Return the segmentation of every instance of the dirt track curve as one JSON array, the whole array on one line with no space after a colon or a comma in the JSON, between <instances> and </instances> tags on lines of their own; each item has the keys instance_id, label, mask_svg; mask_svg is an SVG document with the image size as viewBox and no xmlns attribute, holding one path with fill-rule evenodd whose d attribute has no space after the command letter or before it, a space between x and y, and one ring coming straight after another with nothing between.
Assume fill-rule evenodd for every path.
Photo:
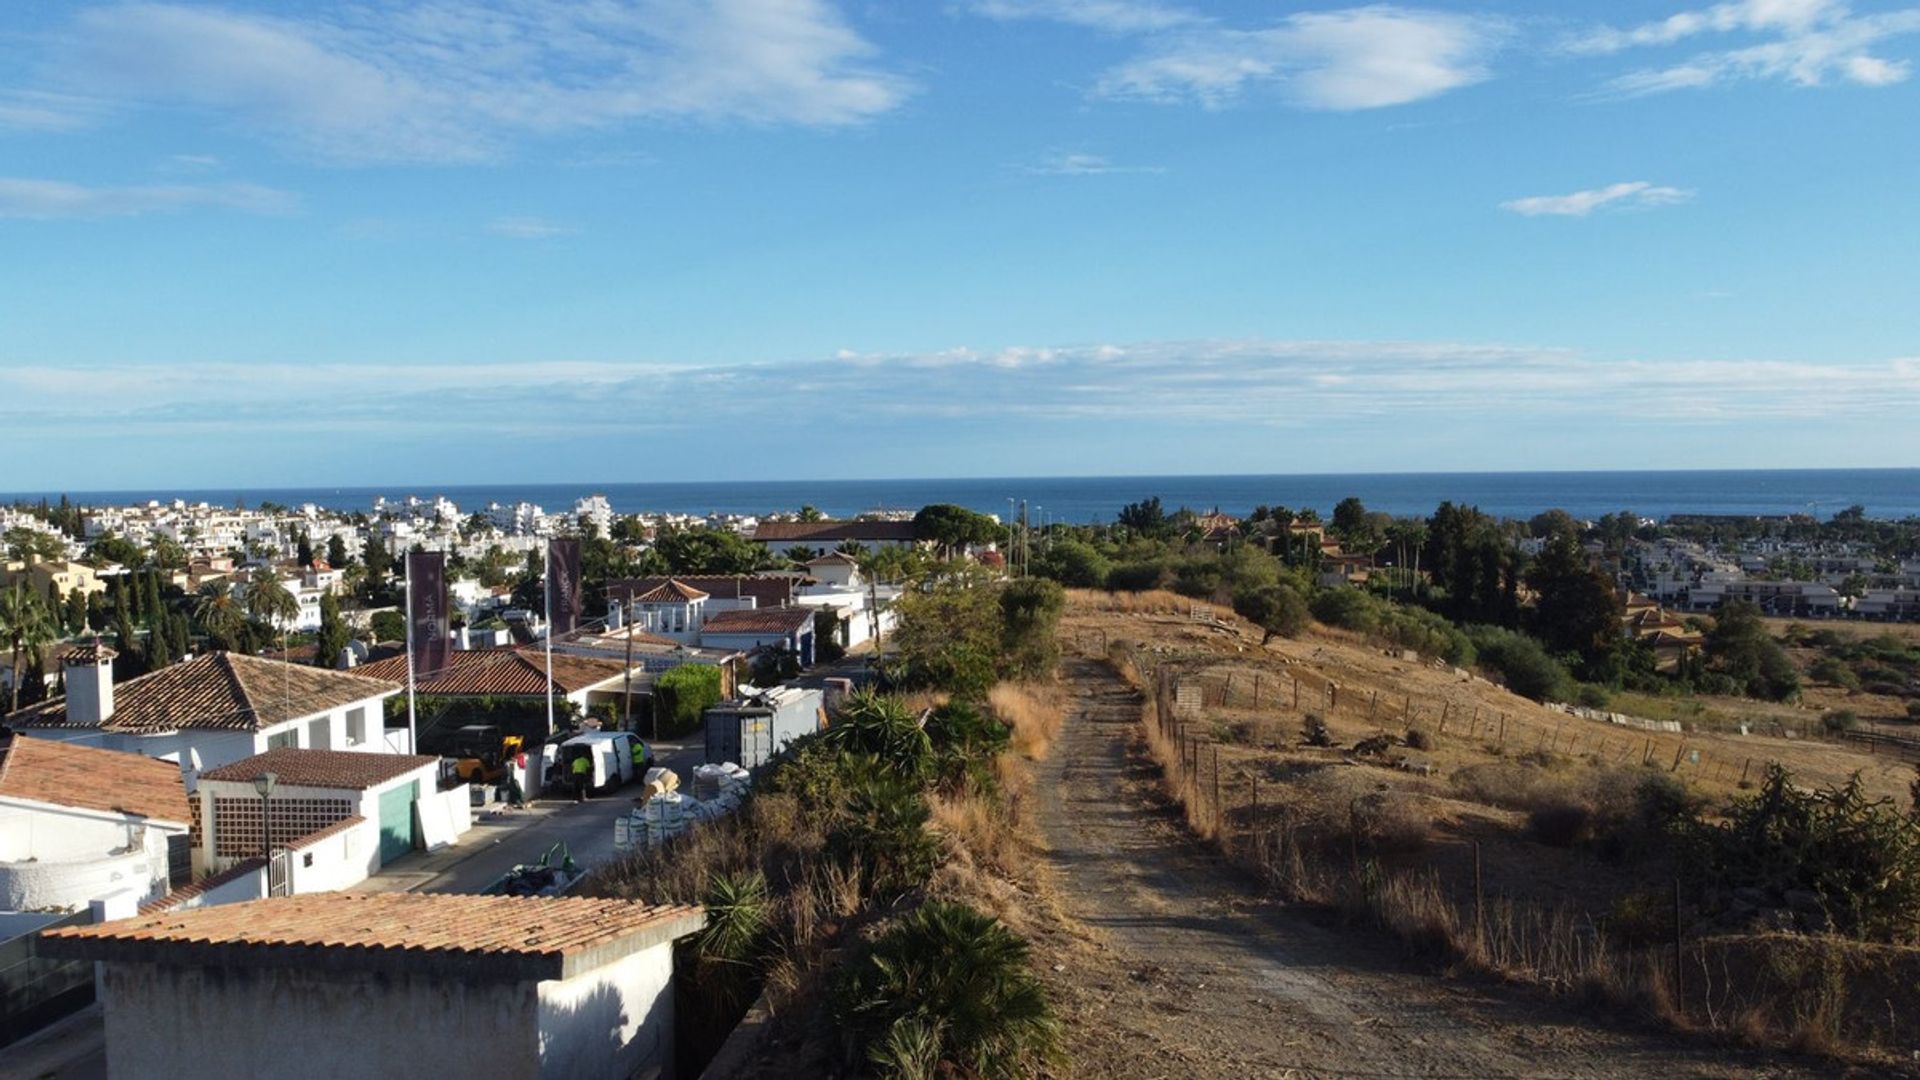
<instances>
[{"instance_id":1,"label":"dirt track curve","mask_svg":"<svg viewBox=\"0 0 1920 1080\"><path fill-rule=\"evenodd\" d=\"M1561 1077L1570 1078L1791 1077L1835 1074L1831 1066L1756 1056L1709 1043L1586 1022L1575 1011L1477 980L1449 980L1408 969L1396 947L1371 932L1322 924L1322 916L1258 901L1247 878L1198 845L1154 795L1155 773L1139 740L1140 699L1103 664L1070 658L1065 669L1071 697L1062 737L1036 775L1039 814L1061 913L1086 928L1095 946L1084 968L1065 973L1070 1048L1081 1075L1140 1077Z\"/></svg>"}]
</instances>

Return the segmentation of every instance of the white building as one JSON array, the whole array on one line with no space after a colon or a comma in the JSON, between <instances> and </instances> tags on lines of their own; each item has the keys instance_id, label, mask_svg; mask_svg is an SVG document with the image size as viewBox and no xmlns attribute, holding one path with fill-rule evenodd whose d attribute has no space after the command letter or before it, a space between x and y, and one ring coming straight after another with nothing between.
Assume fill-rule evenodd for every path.
<instances>
[{"instance_id":1,"label":"white building","mask_svg":"<svg viewBox=\"0 0 1920 1080\"><path fill-rule=\"evenodd\" d=\"M422 1072L493 1080L661 1078L673 1072L673 942L706 925L700 909L615 900L400 893L369 895L324 893L178 911L45 932L38 947L44 956L100 961L107 1073L156 1080L238 1076L317 1078L396 1076Z\"/></svg>"},{"instance_id":2,"label":"white building","mask_svg":"<svg viewBox=\"0 0 1920 1080\"><path fill-rule=\"evenodd\" d=\"M190 788L200 772L282 746L378 753L409 753L406 729L384 729L384 700L401 691L391 684L338 671L223 652L208 653L115 686L112 680L113 651L101 645L72 648L64 658L67 696L24 709L8 718L8 726L24 734L143 754L177 763Z\"/></svg>"},{"instance_id":3,"label":"white building","mask_svg":"<svg viewBox=\"0 0 1920 1080\"><path fill-rule=\"evenodd\" d=\"M193 798L199 803L200 838L194 864L204 872L218 873L281 848L287 850L288 891L294 894L351 888L390 862L418 848L447 846L471 826L470 799L464 784L444 793L438 791L439 758L425 756L282 748L202 772Z\"/></svg>"},{"instance_id":4,"label":"white building","mask_svg":"<svg viewBox=\"0 0 1920 1080\"><path fill-rule=\"evenodd\" d=\"M0 739L0 911L75 909L112 895L128 893L135 904L156 898L187 879L186 846L192 819L178 770L152 758L15 735Z\"/></svg>"}]
</instances>

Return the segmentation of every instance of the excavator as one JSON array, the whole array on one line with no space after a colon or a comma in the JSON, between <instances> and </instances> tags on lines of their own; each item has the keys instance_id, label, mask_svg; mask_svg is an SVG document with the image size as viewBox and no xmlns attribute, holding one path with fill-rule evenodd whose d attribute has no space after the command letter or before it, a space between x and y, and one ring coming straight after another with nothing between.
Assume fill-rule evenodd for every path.
<instances>
[{"instance_id":1,"label":"excavator","mask_svg":"<svg viewBox=\"0 0 1920 1080\"><path fill-rule=\"evenodd\" d=\"M489 784L498 782L505 777L507 766L524 748L524 738L519 735L503 735L497 725L475 724L456 729L452 736L449 756L456 758L455 772L461 781L469 784L480 783Z\"/></svg>"}]
</instances>

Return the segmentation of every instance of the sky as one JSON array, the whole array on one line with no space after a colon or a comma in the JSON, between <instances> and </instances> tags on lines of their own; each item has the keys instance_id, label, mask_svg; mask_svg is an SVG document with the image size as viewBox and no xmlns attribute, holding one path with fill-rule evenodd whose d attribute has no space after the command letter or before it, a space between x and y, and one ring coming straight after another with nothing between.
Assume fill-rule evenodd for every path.
<instances>
[{"instance_id":1,"label":"sky","mask_svg":"<svg viewBox=\"0 0 1920 1080\"><path fill-rule=\"evenodd\" d=\"M1576 469L1915 466L1920 446L1920 5L1826 0L1480 2L1342 6L1255 0L448 0L76 2L0 5L0 491L440 483Z\"/></svg>"}]
</instances>

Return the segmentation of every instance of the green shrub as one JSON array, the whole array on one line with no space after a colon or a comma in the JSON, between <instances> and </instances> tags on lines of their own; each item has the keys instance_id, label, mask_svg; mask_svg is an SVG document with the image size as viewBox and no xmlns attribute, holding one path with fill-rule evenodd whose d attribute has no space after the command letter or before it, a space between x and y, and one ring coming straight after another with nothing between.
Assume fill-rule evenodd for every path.
<instances>
[{"instance_id":1,"label":"green shrub","mask_svg":"<svg viewBox=\"0 0 1920 1080\"><path fill-rule=\"evenodd\" d=\"M1572 679L1564 667L1550 656L1538 641L1526 635L1497 627L1481 625L1468 628L1480 665L1500 674L1509 690L1537 701L1565 701L1569 695Z\"/></svg>"},{"instance_id":2,"label":"green shrub","mask_svg":"<svg viewBox=\"0 0 1920 1080\"><path fill-rule=\"evenodd\" d=\"M1822 717L1822 724L1825 730L1831 733L1841 733L1854 730L1858 725L1858 716L1852 709L1840 709L1825 713Z\"/></svg>"},{"instance_id":3,"label":"green shrub","mask_svg":"<svg viewBox=\"0 0 1920 1080\"><path fill-rule=\"evenodd\" d=\"M1689 833L1690 849L1682 861L1709 886L1722 893L1741 887L1758 888L1778 897L1795 890L1811 892L1837 931L1864 939L1906 944L1920 940L1920 817L1900 812L1891 799L1870 799L1857 773L1844 785L1808 791L1796 787L1786 769L1771 764L1759 789L1752 797L1736 799L1724 812L1724 821L1698 824Z\"/></svg>"},{"instance_id":4,"label":"green shrub","mask_svg":"<svg viewBox=\"0 0 1920 1080\"><path fill-rule=\"evenodd\" d=\"M661 737L674 737L698 730L705 710L721 701L722 672L717 666L687 663L662 673L654 679L654 707Z\"/></svg>"},{"instance_id":5,"label":"green shrub","mask_svg":"<svg viewBox=\"0 0 1920 1080\"><path fill-rule=\"evenodd\" d=\"M820 737L826 746L849 753L873 755L904 776L918 780L929 776L933 761L932 743L928 733L919 726L919 718L900 698L862 689L845 700Z\"/></svg>"},{"instance_id":6,"label":"green shrub","mask_svg":"<svg viewBox=\"0 0 1920 1080\"><path fill-rule=\"evenodd\" d=\"M1813 679L1847 689L1858 689L1861 684L1861 679L1850 666L1843 661L1833 657L1822 657L1810 666L1808 673Z\"/></svg>"},{"instance_id":7,"label":"green shrub","mask_svg":"<svg viewBox=\"0 0 1920 1080\"><path fill-rule=\"evenodd\" d=\"M1605 710L1610 703L1609 695L1603 687L1591 684L1580 684L1575 693L1575 703L1584 707L1599 710Z\"/></svg>"},{"instance_id":8,"label":"green shrub","mask_svg":"<svg viewBox=\"0 0 1920 1080\"><path fill-rule=\"evenodd\" d=\"M1431 751L1435 748L1436 742L1435 736L1424 728L1414 727L1408 729L1405 733L1406 745L1411 749L1422 751Z\"/></svg>"},{"instance_id":9,"label":"green shrub","mask_svg":"<svg viewBox=\"0 0 1920 1080\"><path fill-rule=\"evenodd\" d=\"M916 781L882 771L864 777L843 795L846 806L827 835L826 850L829 856L848 868L859 870L864 893L874 900L889 901L925 884L940 859L940 841L926 828L932 815L923 789Z\"/></svg>"},{"instance_id":10,"label":"green shrub","mask_svg":"<svg viewBox=\"0 0 1920 1080\"><path fill-rule=\"evenodd\" d=\"M954 701L933 710L925 729L931 743L936 781L947 791L970 790L981 793L992 793L998 786L993 760L1011 745L1011 729L991 714L971 703Z\"/></svg>"},{"instance_id":11,"label":"green shrub","mask_svg":"<svg viewBox=\"0 0 1920 1080\"><path fill-rule=\"evenodd\" d=\"M1305 629L1309 621L1308 605L1294 589L1278 584L1242 589L1233 595L1233 608L1235 613L1263 628L1263 645L1275 636L1296 637Z\"/></svg>"},{"instance_id":12,"label":"green shrub","mask_svg":"<svg viewBox=\"0 0 1920 1080\"><path fill-rule=\"evenodd\" d=\"M852 1054L890 1075L1007 1078L1032 1076L1057 1057L1061 1030L1042 985L1028 968L1028 945L993 918L961 904L934 901L918 908L881 936L864 956L847 966L831 991L831 1010Z\"/></svg>"},{"instance_id":13,"label":"green shrub","mask_svg":"<svg viewBox=\"0 0 1920 1080\"><path fill-rule=\"evenodd\" d=\"M1324 624L1363 633L1370 633L1378 626L1380 615L1380 603L1367 593L1352 588L1336 588L1319 591L1310 604L1312 617Z\"/></svg>"},{"instance_id":14,"label":"green shrub","mask_svg":"<svg viewBox=\"0 0 1920 1080\"><path fill-rule=\"evenodd\" d=\"M1117 564L1107 574L1105 586L1109 591L1141 592L1160 588L1166 575L1165 564L1157 560Z\"/></svg>"}]
</instances>

